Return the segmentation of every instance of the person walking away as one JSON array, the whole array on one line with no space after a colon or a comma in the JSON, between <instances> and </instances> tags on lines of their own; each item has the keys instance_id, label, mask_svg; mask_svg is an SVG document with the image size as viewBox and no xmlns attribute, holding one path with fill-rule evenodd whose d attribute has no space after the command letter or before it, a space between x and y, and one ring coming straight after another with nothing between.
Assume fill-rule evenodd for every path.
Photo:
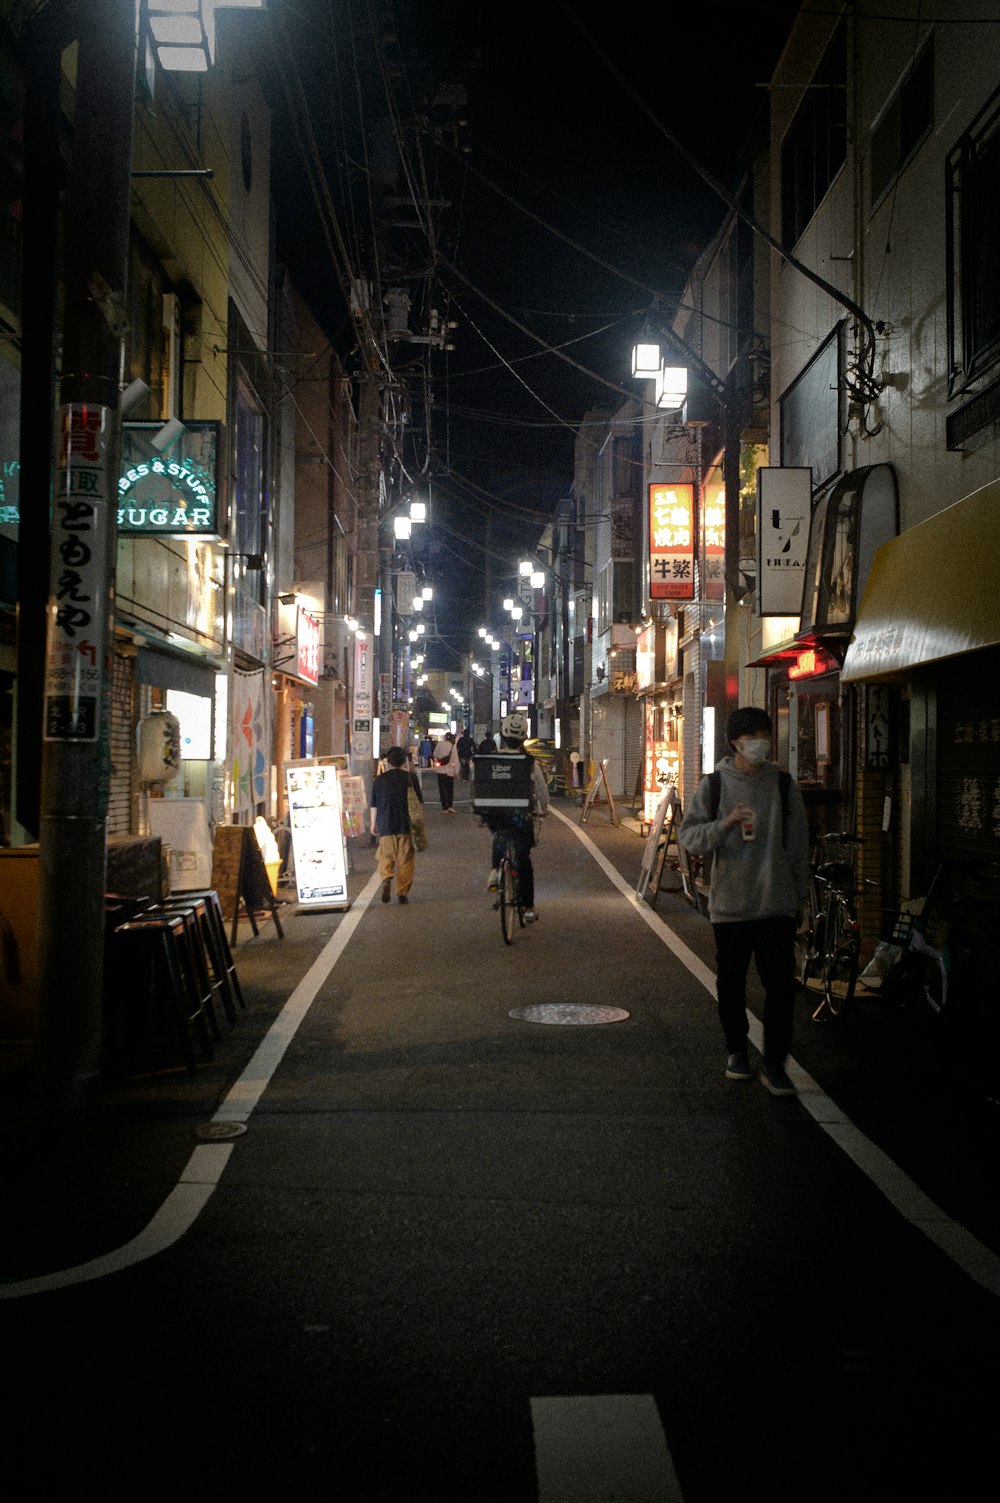
<instances>
[{"instance_id":1,"label":"person walking away","mask_svg":"<svg viewBox=\"0 0 1000 1503\"><path fill-rule=\"evenodd\" d=\"M800 911L807 899L809 875L809 835L803 799L797 784L770 759L773 726L766 710L748 706L738 708L727 721L726 735L733 754L722 758L714 772L703 777L679 830L679 843L691 853L713 857L709 893L709 914L716 942L718 1011L727 1049L726 1078L741 1081L753 1079L748 1054L746 982L751 956L765 992L763 1061L759 1078L773 1096L790 1096L796 1091L784 1067L791 1044L796 987L794 941Z\"/></svg>"},{"instance_id":2,"label":"person walking away","mask_svg":"<svg viewBox=\"0 0 1000 1503\"><path fill-rule=\"evenodd\" d=\"M475 750L475 744L468 727L465 727L456 744L460 765L460 780L469 782L471 765Z\"/></svg>"},{"instance_id":3,"label":"person walking away","mask_svg":"<svg viewBox=\"0 0 1000 1503\"><path fill-rule=\"evenodd\" d=\"M484 736L478 747L478 752L491 754L497 751L495 736L488 732Z\"/></svg>"},{"instance_id":4,"label":"person walking away","mask_svg":"<svg viewBox=\"0 0 1000 1503\"><path fill-rule=\"evenodd\" d=\"M454 733L448 732L444 738L435 745L433 755L434 765L436 770L442 813L454 814L454 794L455 782L460 770L459 758L455 743Z\"/></svg>"},{"instance_id":5,"label":"person walking away","mask_svg":"<svg viewBox=\"0 0 1000 1503\"><path fill-rule=\"evenodd\" d=\"M377 861L378 874L382 879L381 902L390 902L392 878L395 873L398 903L406 905L415 870L415 852L408 810L408 791L411 786L423 803L419 779L407 764L407 756L403 747L391 746L386 753L387 769L374 779L372 789L370 825L372 837L378 836Z\"/></svg>"},{"instance_id":6,"label":"person walking away","mask_svg":"<svg viewBox=\"0 0 1000 1503\"><path fill-rule=\"evenodd\" d=\"M530 809L488 810L483 815L484 822L493 833L491 867L487 886L490 891L496 890L499 878L499 868L507 838L511 839L515 850L521 898L525 909L523 921L527 924L537 922L538 917L534 899L534 876L531 851L535 843L533 813L549 814L549 798L545 778L537 761L523 746L528 728L524 715L516 711L505 717L501 724L501 747L495 755L520 757L530 762Z\"/></svg>"},{"instance_id":7,"label":"person walking away","mask_svg":"<svg viewBox=\"0 0 1000 1503\"><path fill-rule=\"evenodd\" d=\"M421 768L430 768L433 751L433 744L430 739L426 734L421 740L419 750Z\"/></svg>"}]
</instances>

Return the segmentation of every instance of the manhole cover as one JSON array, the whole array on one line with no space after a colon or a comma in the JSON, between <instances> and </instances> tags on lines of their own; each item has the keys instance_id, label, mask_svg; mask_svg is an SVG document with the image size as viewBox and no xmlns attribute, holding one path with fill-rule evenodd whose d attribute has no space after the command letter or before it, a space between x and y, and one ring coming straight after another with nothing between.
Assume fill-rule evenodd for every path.
<instances>
[{"instance_id":1,"label":"manhole cover","mask_svg":"<svg viewBox=\"0 0 1000 1503\"><path fill-rule=\"evenodd\" d=\"M619 1022L629 1018L629 1013L623 1009L605 1006L563 1003L559 1004L539 1004L510 1010L509 1016L514 1020L553 1025L570 1025L581 1026Z\"/></svg>"},{"instance_id":2,"label":"manhole cover","mask_svg":"<svg viewBox=\"0 0 1000 1503\"><path fill-rule=\"evenodd\" d=\"M210 1122L195 1129L196 1138L203 1141L221 1141L231 1139L239 1136L246 1132L246 1123L220 1121L218 1122Z\"/></svg>"}]
</instances>

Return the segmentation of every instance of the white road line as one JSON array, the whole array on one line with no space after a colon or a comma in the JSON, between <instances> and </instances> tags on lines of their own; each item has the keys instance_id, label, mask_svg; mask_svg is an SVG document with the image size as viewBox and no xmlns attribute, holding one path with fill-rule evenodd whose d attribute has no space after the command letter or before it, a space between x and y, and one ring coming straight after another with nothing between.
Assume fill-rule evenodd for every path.
<instances>
[{"instance_id":1,"label":"white road line","mask_svg":"<svg viewBox=\"0 0 1000 1503\"><path fill-rule=\"evenodd\" d=\"M539 1503L680 1503L682 1494L654 1399L645 1393L532 1398L530 1402L534 1437Z\"/></svg>"},{"instance_id":2,"label":"white road line","mask_svg":"<svg viewBox=\"0 0 1000 1503\"><path fill-rule=\"evenodd\" d=\"M798 1100L815 1121L905 1219L932 1242L966 1274L989 1293L1000 1297L1000 1258L933 1202L888 1155L871 1142L791 1056L786 1067L798 1091ZM582 842L615 887L629 900L637 914L711 995L715 998L715 975L636 894L580 826L559 811L552 811ZM756 1048L762 1051L763 1033L761 1022L750 1013L750 1038Z\"/></svg>"},{"instance_id":3,"label":"white road line","mask_svg":"<svg viewBox=\"0 0 1000 1503\"><path fill-rule=\"evenodd\" d=\"M176 1186L141 1233L120 1248L75 1267L26 1280L0 1285L0 1300L54 1291L120 1272L158 1254L178 1241L191 1227L212 1196L235 1144L203 1144L195 1148ZM245 1069L211 1120L219 1122L245 1122L254 1110L313 1001L349 942L381 881L375 872L312 966L286 1002Z\"/></svg>"}]
</instances>

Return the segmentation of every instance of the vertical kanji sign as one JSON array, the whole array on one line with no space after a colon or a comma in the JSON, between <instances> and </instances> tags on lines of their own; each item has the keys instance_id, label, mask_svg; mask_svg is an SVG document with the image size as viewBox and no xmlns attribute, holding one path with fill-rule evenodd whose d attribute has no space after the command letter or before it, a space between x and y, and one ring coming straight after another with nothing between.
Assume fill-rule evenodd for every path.
<instances>
[{"instance_id":1,"label":"vertical kanji sign","mask_svg":"<svg viewBox=\"0 0 1000 1503\"><path fill-rule=\"evenodd\" d=\"M667 484L655 483L649 485L650 595L655 600L685 601L694 599L694 484Z\"/></svg>"},{"instance_id":2,"label":"vertical kanji sign","mask_svg":"<svg viewBox=\"0 0 1000 1503\"><path fill-rule=\"evenodd\" d=\"M66 404L60 409L53 517L52 553L42 735L48 741L95 742L100 737L101 701L107 643L107 585L104 562L110 513L108 502L108 453L111 437L112 410L99 404Z\"/></svg>"},{"instance_id":3,"label":"vertical kanji sign","mask_svg":"<svg viewBox=\"0 0 1000 1503\"><path fill-rule=\"evenodd\" d=\"M722 600L724 596L725 516L725 491L722 485L703 491L701 508L702 514L701 521L704 549L705 581L703 594L706 600Z\"/></svg>"}]
</instances>

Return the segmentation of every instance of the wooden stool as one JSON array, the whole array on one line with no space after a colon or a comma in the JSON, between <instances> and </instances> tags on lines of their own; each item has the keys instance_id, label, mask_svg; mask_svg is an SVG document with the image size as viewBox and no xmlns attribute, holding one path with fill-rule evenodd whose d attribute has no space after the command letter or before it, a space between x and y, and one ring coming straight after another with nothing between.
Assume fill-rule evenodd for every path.
<instances>
[{"instance_id":1,"label":"wooden stool","mask_svg":"<svg viewBox=\"0 0 1000 1503\"><path fill-rule=\"evenodd\" d=\"M166 898L158 907L158 911L190 913L195 923L201 961L207 981L209 970L211 974L210 987L217 996L228 1021L232 1026L236 1021L236 997L227 968L226 957L219 944L219 936L210 916L208 900L190 893L180 893Z\"/></svg>"},{"instance_id":2,"label":"wooden stool","mask_svg":"<svg viewBox=\"0 0 1000 1503\"><path fill-rule=\"evenodd\" d=\"M226 933L225 922L218 894L215 889L181 891L175 895L178 901L203 900L207 906L209 920L216 938L218 953L227 977L232 996L236 1004L242 1009L246 1010L246 1003L241 990L232 954Z\"/></svg>"},{"instance_id":3,"label":"wooden stool","mask_svg":"<svg viewBox=\"0 0 1000 1503\"><path fill-rule=\"evenodd\" d=\"M119 1004L123 999L123 982L138 975L147 978L150 995L162 1002L172 1017L183 1057L189 1071L194 1073L196 1068L193 1041L195 1035L206 1058L214 1059L210 1027L202 995L194 976L184 915L156 914L136 918L116 927L111 938L117 973Z\"/></svg>"}]
</instances>

